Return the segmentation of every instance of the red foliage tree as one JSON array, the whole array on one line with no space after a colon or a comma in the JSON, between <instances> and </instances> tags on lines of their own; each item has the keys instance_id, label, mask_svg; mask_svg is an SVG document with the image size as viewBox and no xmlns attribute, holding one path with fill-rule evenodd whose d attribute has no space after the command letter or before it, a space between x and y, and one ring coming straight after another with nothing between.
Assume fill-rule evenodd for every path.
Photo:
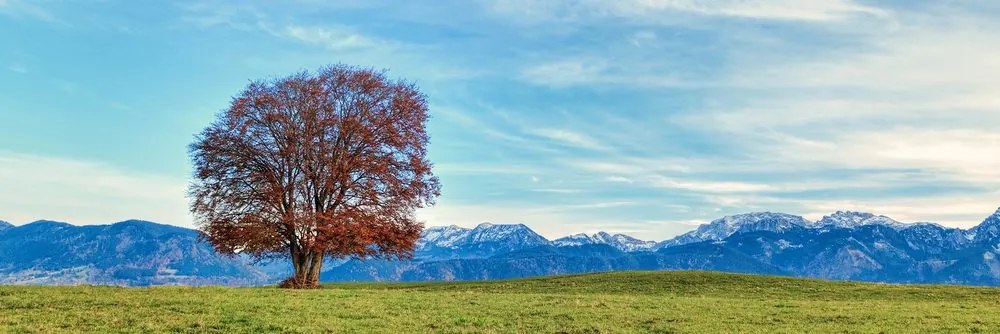
<instances>
[{"instance_id":1,"label":"red foliage tree","mask_svg":"<svg viewBox=\"0 0 1000 334\"><path fill-rule=\"evenodd\" d=\"M440 185L426 156L428 110L425 96L409 83L387 79L384 72L335 64L313 73L305 72L279 79L253 82L243 90L190 147L196 177L190 186L191 210L202 234L219 252L227 254L247 254L258 258L290 256L295 273L282 286L304 288L317 287L324 257L410 257L423 225L414 218L416 209L431 205L440 192Z\"/></svg>"}]
</instances>

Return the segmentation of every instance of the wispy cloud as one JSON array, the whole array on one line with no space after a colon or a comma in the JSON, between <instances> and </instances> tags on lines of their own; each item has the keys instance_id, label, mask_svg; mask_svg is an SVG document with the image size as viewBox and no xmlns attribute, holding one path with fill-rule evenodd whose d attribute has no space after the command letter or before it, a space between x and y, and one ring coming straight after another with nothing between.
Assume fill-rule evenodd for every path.
<instances>
[{"instance_id":1,"label":"wispy cloud","mask_svg":"<svg viewBox=\"0 0 1000 334\"><path fill-rule=\"evenodd\" d=\"M198 2L194 3L183 3L177 5L183 13L181 17L182 22L204 28L223 27L244 31L254 31L264 29L270 29L266 21L267 17L264 11L250 5L244 4L229 4L219 5L207 2Z\"/></svg>"},{"instance_id":2,"label":"wispy cloud","mask_svg":"<svg viewBox=\"0 0 1000 334\"><path fill-rule=\"evenodd\" d=\"M598 209L616 208L636 205L637 203L629 201L613 201L611 202L603 202L589 203L565 205L545 206L529 210L529 211L540 212L555 212L566 211Z\"/></svg>"},{"instance_id":3,"label":"wispy cloud","mask_svg":"<svg viewBox=\"0 0 1000 334\"><path fill-rule=\"evenodd\" d=\"M536 189L531 189L531 191L536 192L544 193L565 194L570 194L579 193L582 191L579 189L574 189L554 188L540 188Z\"/></svg>"},{"instance_id":4,"label":"wispy cloud","mask_svg":"<svg viewBox=\"0 0 1000 334\"><path fill-rule=\"evenodd\" d=\"M487 1L491 9L500 14L523 20L579 20L605 17L612 18L624 18L650 23L667 23L678 20L676 16L686 13L713 16L776 20L809 21L834 21L851 19L861 16L884 18L891 15L890 11L848 0L810 1L778 0L713 0L705 1L683 0L634 0L616 1L580 0L544 1L525 1Z\"/></svg>"},{"instance_id":5,"label":"wispy cloud","mask_svg":"<svg viewBox=\"0 0 1000 334\"><path fill-rule=\"evenodd\" d=\"M306 43L320 45L333 50L338 50L369 47L384 45L384 43L368 37L359 34L343 27L321 26L303 26L291 25L284 28L284 35L296 40Z\"/></svg>"},{"instance_id":6,"label":"wispy cloud","mask_svg":"<svg viewBox=\"0 0 1000 334\"><path fill-rule=\"evenodd\" d=\"M606 181L613 182L626 183L631 184L635 181L631 179L626 177L616 175L612 175L605 178Z\"/></svg>"},{"instance_id":7,"label":"wispy cloud","mask_svg":"<svg viewBox=\"0 0 1000 334\"><path fill-rule=\"evenodd\" d=\"M733 181L710 181L688 180L681 180L658 176L654 176L651 181L653 186L671 189L677 189L708 193L731 193L754 192L764 192L776 190L774 186L767 184L753 183Z\"/></svg>"},{"instance_id":8,"label":"wispy cloud","mask_svg":"<svg viewBox=\"0 0 1000 334\"><path fill-rule=\"evenodd\" d=\"M130 172L106 164L72 159L23 154L0 151L0 183L5 188L0 194L0 212L4 215L1 219L20 224L41 219L48 219L80 224L106 224L129 219L143 219L183 226L191 226L191 220L187 214L186 179L145 173Z\"/></svg>"},{"instance_id":9,"label":"wispy cloud","mask_svg":"<svg viewBox=\"0 0 1000 334\"><path fill-rule=\"evenodd\" d=\"M704 15L737 17L760 19L814 21L831 21L847 19L861 15L881 17L890 15L886 10L861 4L850 0L830 0L818 1L784 0L758 0L754 1L740 0L715 0L705 1L683 0L633 0L616 2L607 6L617 13L634 17L647 17L672 11L679 12L690 12Z\"/></svg>"},{"instance_id":10,"label":"wispy cloud","mask_svg":"<svg viewBox=\"0 0 1000 334\"><path fill-rule=\"evenodd\" d=\"M682 78L667 69L627 66L629 65L613 65L602 59L574 59L565 59L529 66L521 70L519 77L524 81L536 84L557 87L566 87L582 85L619 85L668 88L690 87L704 83L700 80L695 78ZM634 39L629 43L637 43Z\"/></svg>"},{"instance_id":11,"label":"wispy cloud","mask_svg":"<svg viewBox=\"0 0 1000 334\"><path fill-rule=\"evenodd\" d=\"M571 146L593 150L609 150L608 146L589 136L584 134L564 129L544 128L530 130L531 132L540 137Z\"/></svg>"},{"instance_id":12,"label":"wispy cloud","mask_svg":"<svg viewBox=\"0 0 1000 334\"><path fill-rule=\"evenodd\" d=\"M20 65L21 64L11 64L6 68L10 71L15 73L24 74L28 72L28 71L25 67Z\"/></svg>"},{"instance_id":13,"label":"wispy cloud","mask_svg":"<svg viewBox=\"0 0 1000 334\"><path fill-rule=\"evenodd\" d=\"M223 27L243 31L259 31L275 37L323 47L332 50L344 50L387 46L389 42L363 35L348 26L337 24L302 24L295 21L273 16L255 6L226 4L224 7L206 3L197 3L180 6L187 14L185 20L201 27Z\"/></svg>"},{"instance_id":14,"label":"wispy cloud","mask_svg":"<svg viewBox=\"0 0 1000 334\"><path fill-rule=\"evenodd\" d=\"M23 17L41 21L64 27L69 27L73 25L62 19L56 15L50 10L39 4L34 2L28 2L21 0L0 0L0 15L5 15L15 17Z\"/></svg>"}]
</instances>

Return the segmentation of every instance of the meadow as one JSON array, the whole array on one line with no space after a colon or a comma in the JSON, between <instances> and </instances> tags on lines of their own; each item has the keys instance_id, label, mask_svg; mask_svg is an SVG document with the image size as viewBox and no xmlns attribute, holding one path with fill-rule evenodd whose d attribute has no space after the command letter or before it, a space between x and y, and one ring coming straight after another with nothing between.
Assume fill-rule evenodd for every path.
<instances>
[{"instance_id":1,"label":"meadow","mask_svg":"<svg viewBox=\"0 0 1000 334\"><path fill-rule=\"evenodd\" d=\"M176 287L131 288L96 286L53 287L25 286L0 286L0 332L197 332L242 333L282 332L499 333L525 332L566 333L707 333L730 332L768 333L831 332L870 333L991 332L1000 331L1000 289L980 287L876 284L706 272L667 271L659 272L616 272L497 281L420 283L332 283L319 290L285 290L276 288Z\"/></svg>"}]
</instances>

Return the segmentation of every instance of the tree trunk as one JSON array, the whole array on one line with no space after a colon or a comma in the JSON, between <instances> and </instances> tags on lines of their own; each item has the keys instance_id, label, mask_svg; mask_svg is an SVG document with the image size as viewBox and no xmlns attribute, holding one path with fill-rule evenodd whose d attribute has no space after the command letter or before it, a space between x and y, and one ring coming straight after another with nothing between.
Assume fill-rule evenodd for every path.
<instances>
[{"instance_id":1,"label":"tree trunk","mask_svg":"<svg viewBox=\"0 0 1000 334\"><path fill-rule=\"evenodd\" d=\"M310 286L315 287L319 287L320 275L324 257L324 253L317 253L313 255L313 256L308 273L308 276L306 281Z\"/></svg>"},{"instance_id":2,"label":"tree trunk","mask_svg":"<svg viewBox=\"0 0 1000 334\"><path fill-rule=\"evenodd\" d=\"M294 288L298 289L305 288L314 288L318 287L318 279L319 269L315 269L317 273L313 273L313 268L317 262L316 258L319 257L319 266L321 266L322 260L322 255L317 255L312 252L308 252L292 248L290 252L294 270L293 275L281 283L279 286L285 288Z\"/></svg>"}]
</instances>

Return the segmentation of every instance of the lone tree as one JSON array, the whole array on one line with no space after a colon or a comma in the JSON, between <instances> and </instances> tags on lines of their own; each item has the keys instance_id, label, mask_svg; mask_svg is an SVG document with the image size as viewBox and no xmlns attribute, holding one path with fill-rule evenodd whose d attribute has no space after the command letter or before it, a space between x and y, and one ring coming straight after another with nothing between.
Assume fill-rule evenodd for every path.
<instances>
[{"instance_id":1,"label":"lone tree","mask_svg":"<svg viewBox=\"0 0 1000 334\"><path fill-rule=\"evenodd\" d=\"M286 288L317 288L324 257L410 257L423 226L415 217L415 209L432 205L440 192L440 185L426 156L428 111L425 96L411 83L387 79L384 71L335 64L313 73L303 72L285 78L251 82L196 139L190 150L195 169L195 179L190 186L191 208L202 235L222 254L249 254L257 259L289 256L294 266L294 275L281 283Z\"/></svg>"}]
</instances>

